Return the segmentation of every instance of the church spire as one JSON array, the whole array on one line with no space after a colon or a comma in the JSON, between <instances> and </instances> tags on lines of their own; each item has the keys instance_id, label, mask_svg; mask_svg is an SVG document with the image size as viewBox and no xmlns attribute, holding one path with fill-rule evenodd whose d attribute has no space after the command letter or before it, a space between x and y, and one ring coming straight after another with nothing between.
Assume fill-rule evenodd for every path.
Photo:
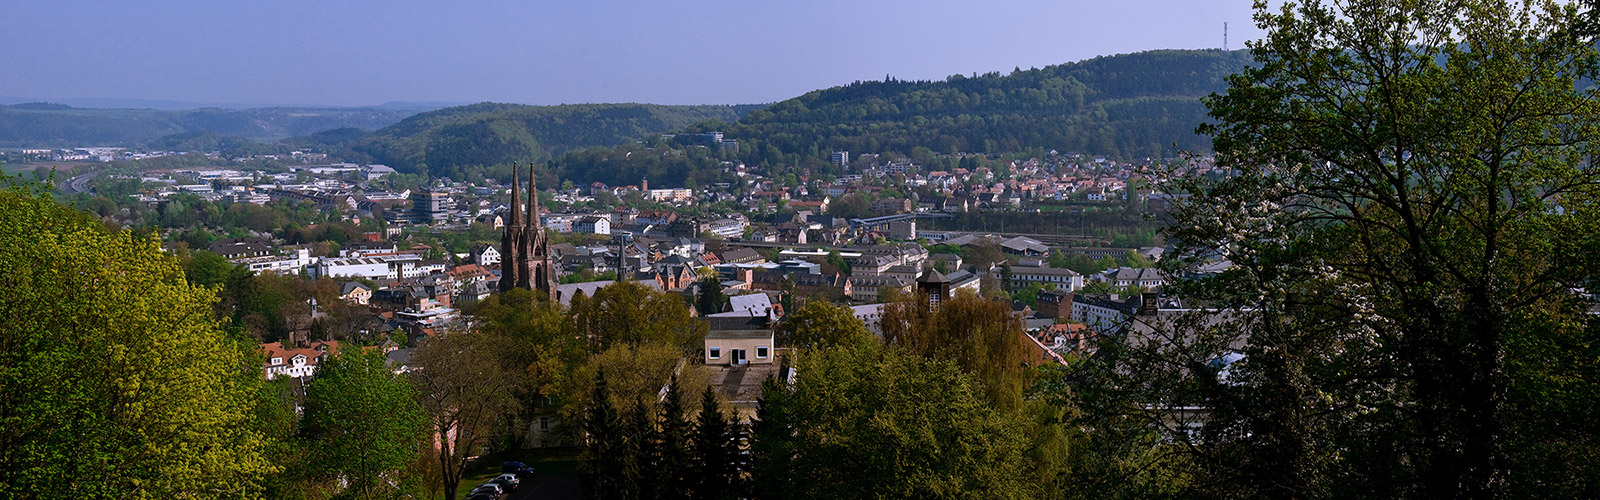
<instances>
[{"instance_id":1,"label":"church spire","mask_svg":"<svg viewBox=\"0 0 1600 500\"><path fill-rule=\"evenodd\" d=\"M528 208L528 217L527 224L531 227L535 228L542 227L538 212L538 193L535 182L534 167L533 162L529 162L529 171L528 188L530 200Z\"/></svg>"},{"instance_id":2,"label":"church spire","mask_svg":"<svg viewBox=\"0 0 1600 500\"><path fill-rule=\"evenodd\" d=\"M520 224L520 213L521 209L517 163L513 162L511 173L511 201L508 219L505 225L516 225Z\"/></svg>"}]
</instances>

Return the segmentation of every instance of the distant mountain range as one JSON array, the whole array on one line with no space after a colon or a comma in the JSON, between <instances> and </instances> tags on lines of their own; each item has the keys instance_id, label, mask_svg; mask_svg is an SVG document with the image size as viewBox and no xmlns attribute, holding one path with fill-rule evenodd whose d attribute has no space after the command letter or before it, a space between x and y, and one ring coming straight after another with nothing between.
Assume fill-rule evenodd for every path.
<instances>
[{"instance_id":1,"label":"distant mountain range","mask_svg":"<svg viewBox=\"0 0 1600 500\"><path fill-rule=\"evenodd\" d=\"M145 109L105 109L79 108L61 104L40 102L0 106L0 147L128 146L152 143L167 135L208 132L260 141L273 141L292 136L306 135L329 129L352 127L371 130L390 125L417 113L418 109L373 107L361 108L289 108L285 107L241 109L206 108L182 110Z\"/></svg>"},{"instance_id":2,"label":"distant mountain range","mask_svg":"<svg viewBox=\"0 0 1600 500\"><path fill-rule=\"evenodd\" d=\"M767 106L669 106L645 104L593 104L550 106L484 103L418 111L411 102L361 108L145 109L86 109L41 103L0 106L0 147L82 145L182 144L194 141L161 140L169 135L209 133L332 150L349 160L384 163L403 171L445 171L500 164L515 160L561 160L584 148L609 147L672 132L691 134L718 131L741 144L735 157L749 164L819 163L832 151L873 152L1010 152L1034 149L1084 152L1124 159L1169 156L1179 151L1209 151L1209 140L1192 132L1207 117L1200 97L1226 89L1226 76L1243 69L1250 60L1246 51L1164 50L1103 57L1042 68L948 78L941 81L868 81L819 90Z\"/></svg>"}]
</instances>

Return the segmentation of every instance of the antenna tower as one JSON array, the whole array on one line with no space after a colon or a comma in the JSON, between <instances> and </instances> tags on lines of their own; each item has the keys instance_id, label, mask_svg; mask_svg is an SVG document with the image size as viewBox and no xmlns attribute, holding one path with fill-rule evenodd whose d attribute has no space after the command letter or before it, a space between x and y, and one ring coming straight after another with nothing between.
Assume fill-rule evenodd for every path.
<instances>
[{"instance_id":1,"label":"antenna tower","mask_svg":"<svg viewBox=\"0 0 1600 500\"><path fill-rule=\"evenodd\" d=\"M1223 42L1223 51L1229 51L1228 36L1228 23L1224 21Z\"/></svg>"}]
</instances>

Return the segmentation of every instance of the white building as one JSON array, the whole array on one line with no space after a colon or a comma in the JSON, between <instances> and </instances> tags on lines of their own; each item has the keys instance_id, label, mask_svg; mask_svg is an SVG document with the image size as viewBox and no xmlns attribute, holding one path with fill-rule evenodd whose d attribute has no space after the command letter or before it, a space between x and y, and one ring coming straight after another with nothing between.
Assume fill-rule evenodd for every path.
<instances>
[{"instance_id":1,"label":"white building","mask_svg":"<svg viewBox=\"0 0 1600 500\"><path fill-rule=\"evenodd\" d=\"M501 260L501 254L494 244L477 244L471 250L472 261L478 265L486 267L498 264Z\"/></svg>"},{"instance_id":2,"label":"white building","mask_svg":"<svg viewBox=\"0 0 1600 500\"><path fill-rule=\"evenodd\" d=\"M398 277L392 273L390 263L383 259L371 257L355 257L351 258L322 258L314 268L313 277L356 277L372 279L393 279Z\"/></svg>"},{"instance_id":3,"label":"white building","mask_svg":"<svg viewBox=\"0 0 1600 500\"><path fill-rule=\"evenodd\" d=\"M611 224L608 217L596 216L588 216L580 218L572 224L572 232L577 233L605 235L611 234Z\"/></svg>"},{"instance_id":4,"label":"white building","mask_svg":"<svg viewBox=\"0 0 1600 500\"><path fill-rule=\"evenodd\" d=\"M296 250L290 255L256 257L241 259L236 259L229 261L246 267L250 270L257 272L271 272L283 274L297 274L312 264L314 259L310 257L308 249L302 248Z\"/></svg>"},{"instance_id":5,"label":"white building","mask_svg":"<svg viewBox=\"0 0 1600 500\"><path fill-rule=\"evenodd\" d=\"M1077 291L1083 289L1083 279L1080 274L1069 269L1045 267L1033 267L1013 266L1011 270L1011 280L1013 286L1024 286L1031 283L1054 284L1060 289L1068 291Z\"/></svg>"}]
</instances>

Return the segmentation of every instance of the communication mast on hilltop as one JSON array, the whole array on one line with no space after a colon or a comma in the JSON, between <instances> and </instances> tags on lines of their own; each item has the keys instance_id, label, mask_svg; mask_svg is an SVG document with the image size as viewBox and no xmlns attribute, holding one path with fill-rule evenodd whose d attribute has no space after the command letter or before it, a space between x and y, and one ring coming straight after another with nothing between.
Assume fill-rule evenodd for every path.
<instances>
[{"instance_id":1,"label":"communication mast on hilltop","mask_svg":"<svg viewBox=\"0 0 1600 500\"><path fill-rule=\"evenodd\" d=\"M1224 21L1223 40L1223 51L1229 51L1228 36L1228 23Z\"/></svg>"}]
</instances>

